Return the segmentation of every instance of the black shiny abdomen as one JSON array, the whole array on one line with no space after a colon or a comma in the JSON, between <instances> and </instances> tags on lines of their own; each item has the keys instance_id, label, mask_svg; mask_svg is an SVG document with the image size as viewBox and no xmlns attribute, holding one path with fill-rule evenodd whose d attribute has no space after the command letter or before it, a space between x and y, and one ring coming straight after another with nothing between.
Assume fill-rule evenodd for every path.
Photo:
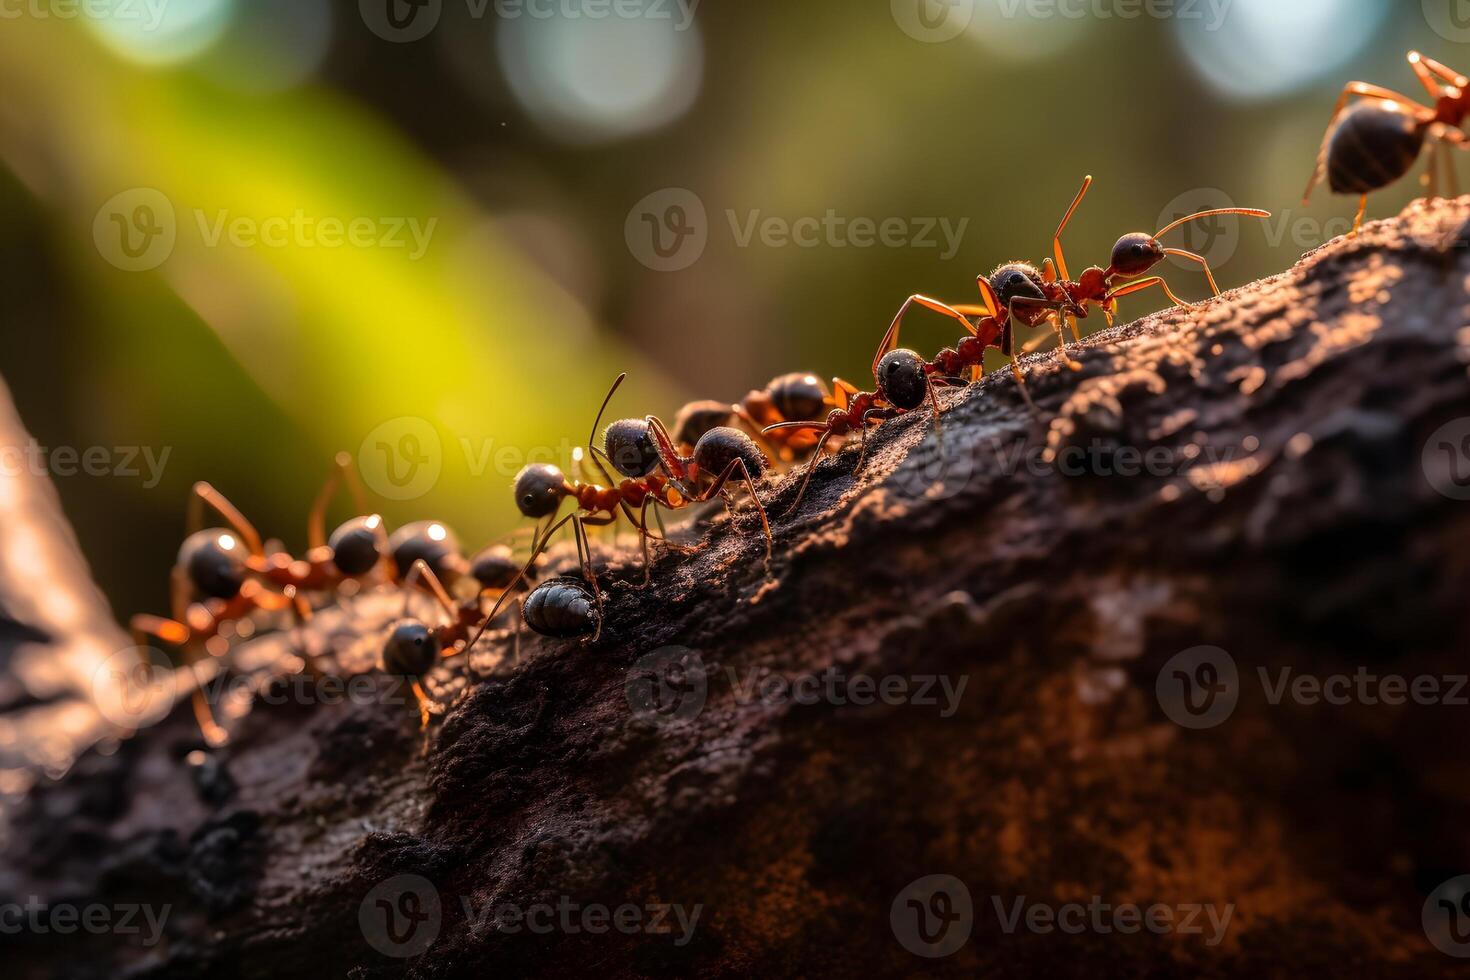
<instances>
[{"instance_id":1,"label":"black shiny abdomen","mask_svg":"<svg viewBox=\"0 0 1470 980\"><path fill-rule=\"evenodd\" d=\"M769 465L769 460L752 439L742 431L728 427L715 427L700 437L693 450L693 458L701 472L711 477L718 477L734 460L739 459L744 463L745 469L752 479L759 479ZM743 475L737 469L731 476L739 480Z\"/></svg>"},{"instance_id":2,"label":"black shiny abdomen","mask_svg":"<svg viewBox=\"0 0 1470 980\"><path fill-rule=\"evenodd\" d=\"M779 376L770 382L767 388L772 403L783 419L793 421L812 421L822 418L828 406L829 391L825 383L815 374L798 372Z\"/></svg>"},{"instance_id":3,"label":"black shiny abdomen","mask_svg":"<svg viewBox=\"0 0 1470 980\"><path fill-rule=\"evenodd\" d=\"M1401 109L1389 109L1380 100L1357 102L1340 116L1329 139L1326 163L1328 185L1334 193L1353 194L1366 193L1389 185L1407 173L1419 156L1425 137L1424 127L1411 115Z\"/></svg>"},{"instance_id":4,"label":"black shiny abdomen","mask_svg":"<svg viewBox=\"0 0 1470 980\"><path fill-rule=\"evenodd\" d=\"M523 617L526 624L537 633L554 638L567 639L593 634L598 627L599 615L595 600L588 586L579 578L559 577L547 581L536 587L526 598L523 608Z\"/></svg>"},{"instance_id":5,"label":"black shiny abdomen","mask_svg":"<svg viewBox=\"0 0 1470 980\"><path fill-rule=\"evenodd\" d=\"M680 446L693 446L705 433L718 426L726 425L730 422L733 412L730 404L712 400L701 400L686 404L680 411L675 421L673 436L673 441Z\"/></svg>"}]
</instances>

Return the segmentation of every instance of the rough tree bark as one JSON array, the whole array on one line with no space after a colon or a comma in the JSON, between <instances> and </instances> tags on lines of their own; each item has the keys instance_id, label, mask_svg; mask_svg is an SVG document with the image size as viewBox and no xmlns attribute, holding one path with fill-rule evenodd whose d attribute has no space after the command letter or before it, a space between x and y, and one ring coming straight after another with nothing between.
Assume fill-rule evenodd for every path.
<instances>
[{"instance_id":1,"label":"rough tree bark","mask_svg":"<svg viewBox=\"0 0 1470 980\"><path fill-rule=\"evenodd\" d=\"M1420 912L1435 885L1470 868L1462 707L1272 700L1280 674L1446 676L1466 673L1470 503L1452 498L1470 463L1437 429L1470 412L1469 199L1411 209L1307 255L1295 268L1192 311L1170 310L1088 338L1075 374L1045 355L1029 361L1030 408L1005 372L944 396L942 441L927 410L875 429L861 473L852 448L820 465L801 509L775 521L776 555L767 575L750 513L715 521L697 554L661 557L644 592L634 563L612 555L606 632L598 644L529 641L515 670L487 647L473 667L491 676L461 692L447 670L434 689L451 702L422 753L412 710L388 697L341 704L259 704L237 724L234 743L201 766L182 761L195 744L186 709L32 794L8 844L0 901L144 902L171 908L163 943L146 948L134 937L8 935L12 976L460 977L601 974L606 976L959 974L1020 975L1341 973L1446 977L1463 966L1429 945ZM1108 902L1232 908L1222 942L1204 934L1006 931L1014 905ZM938 873L963 881L974 906L970 938L946 959L924 960L904 947L890 913L911 881ZM699 907L691 938L672 932L497 929L482 910L540 903ZM1173 724L1155 685L1175 654L1204 644L1227 651L1238 671L1229 718L1199 730ZM312 627L350 672L369 663L387 613L372 596ZM862 679L903 678L911 695L928 675L965 685L956 703L864 703ZM434 941L414 958L384 955L387 923L376 900L421 916ZM817 677L818 704L784 694L780 680ZM429 882L417 906L393 893L407 874ZM764 489L774 516L791 503L793 480ZM683 673L649 674L669 647ZM661 692L662 715L639 698Z\"/></svg>"}]
</instances>

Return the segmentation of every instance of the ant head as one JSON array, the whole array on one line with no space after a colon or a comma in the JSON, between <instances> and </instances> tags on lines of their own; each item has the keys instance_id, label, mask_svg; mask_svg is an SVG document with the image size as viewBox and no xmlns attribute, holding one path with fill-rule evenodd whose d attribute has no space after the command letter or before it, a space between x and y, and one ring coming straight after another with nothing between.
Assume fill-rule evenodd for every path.
<instances>
[{"instance_id":1,"label":"ant head","mask_svg":"<svg viewBox=\"0 0 1470 980\"><path fill-rule=\"evenodd\" d=\"M1000 304L1001 309L997 311L1001 316L1013 298L1046 299L1041 283L1041 273L1035 266L1022 262L1014 262L1001 265L990 274L988 281Z\"/></svg>"},{"instance_id":2,"label":"ant head","mask_svg":"<svg viewBox=\"0 0 1470 980\"><path fill-rule=\"evenodd\" d=\"M677 447L692 446L706 433L715 427L728 424L733 413L730 404L712 400L697 400L689 403L682 407L675 420L672 437Z\"/></svg>"},{"instance_id":3,"label":"ant head","mask_svg":"<svg viewBox=\"0 0 1470 980\"><path fill-rule=\"evenodd\" d=\"M232 531L221 528L209 528L190 535L182 543L176 565L184 571L191 586L198 595L211 598L230 599L237 595L245 579L245 560L247 552L238 535Z\"/></svg>"},{"instance_id":4,"label":"ant head","mask_svg":"<svg viewBox=\"0 0 1470 980\"><path fill-rule=\"evenodd\" d=\"M402 526L388 538L387 547L401 579L407 576L415 561L422 559L442 582L451 581L461 569L460 546L456 535L440 521L424 520Z\"/></svg>"},{"instance_id":5,"label":"ant head","mask_svg":"<svg viewBox=\"0 0 1470 980\"><path fill-rule=\"evenodd\" d=\"M830 401L830 393L826 384L816 375L809 373L790 373L775 378L767 386L768 397L783 419L791 421L813 421L820 418Z\"/></svg>"},{"instance_id":6,"label":"ant head","mask_svg":"<svg viewBox=\"0 0 1470 980\"><path fill-rule=\"evenodd\" d=\"M517 506L523 515L534 518L544 517L553 513L558 509L563 495L566 481L564 473L557 467L551 464L530 464L522 469L515 480L514 493Z\"/></svg>"},{"instance_id":7,"label":"ant head","mask_svg":"<svg viewBox=\"0 0 1470 980\"><path fill-rule=\"evenodd\" d=\"M345 575L352 576L363 575L372 570L388 550L387 538L382 519L379 515L352 518L341 525L329 536L328 543L335 565Z\"/></svg>"},{"instance_id":8,"label":"ant head","mask_svg":"<svg viewBox=\"0 0 1470 980\"><path fill-rule=\"evenodd\" d=\"M700 471L715 478L737 459L744 463L745 469L752 479L760 479L769 465L769 460L749 435L740 430L722 426L710 430L701 437L696 444L692 456ZM742 475L736 470L731 479L739 479Z\"/></svg>"},{"instance_id":9,"label":"ant head","mask_svg":"<svg viewBox=\"0 0 1470 980\"><path fill-rule=\"evenodd\" d=\"M1144 233L1131 233L1123 236L1115 243L1110 260L1110 272L1127 278L1137 277L1144 274L1165 257L1164 248L1155 237Z\"/></svg>"},{"instance_id":10,"label":"ant head","mask_svg":"<svg viewBox=\"0 0 1470 980\"><path fill-rule=\"evenodd\" d=\"M604 450L616 471L625 477L637 479L651 473L659 466L660 459L650 425L646 420L629 418L616 421L610 424L604 432Z\"/></svg>"},{"instance_id":11,"label":"ant head","mask_svg":"<svg viewBox=\"0 0 1470 980\"><path fill-rule=\"evenodd\" d=\"M928 393L928 379L924 359L914 351L905 349L895 349L885 354L879 362L876 373L879 393L898 409L911 410L921 406Z\"/></svg>"},{"instance_id":12,"label":"ant head","mask_svg":"<svg viewBox=\"0 0 1470 980\"><path fill-rule=\"evenodd\" d=\"M471 559L470 572L482 588L493 589L508 589L520 570L520 565L514 558L512 550L507 545L492 545L484 549Z\"/></svg>"},{"instance_id":13,"label":"ant head","mask_svg":"<svg viewBox=\"0 0 1470 980\"><path fill-rule=\"evenodd\" d=\"M428 672L439 658L440 646L437 637L421 622L414 620L404 620L395 624L390 631L381 653L380 666L385 674L417 678Z\"/></svg>"},{"instance_id":14,"label":"ant head","mask_svg":"<svg viewBox=\"0 0 1470 980\"><path fill-rule=\"evenodd\" d=\"M600 615L595 598L586 583L580 578L563 576L551 579L536 587L526 598L522 612L526 625L539 634L556 638L568 639L591 635L597 631Z\"/></svg>"}]
</instances>

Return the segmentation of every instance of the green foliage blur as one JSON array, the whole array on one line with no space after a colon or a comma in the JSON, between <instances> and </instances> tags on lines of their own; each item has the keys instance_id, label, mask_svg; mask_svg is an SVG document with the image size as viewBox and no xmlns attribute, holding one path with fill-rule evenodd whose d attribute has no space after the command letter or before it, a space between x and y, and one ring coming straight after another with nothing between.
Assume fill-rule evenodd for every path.
<instances>
[{"instance_id":1,"label":"green foliage blur","mask_svg":"<svg viewBox=\"0 0 1470 980\"><path fill-rule=\"evenodd\" d=\"M301 549L307 508L338 449L356 454L366 476L377 452L436 457L430 487L373 496L390 523L440 517L473 548L518 526L508 485L526 459L568 460L616 373L630 372L613 414L672 416L689 397L736 399L775 374L799 368L868 384L871 353L895 309L910 292L976 303L975 276L1006 259L1047 257L1052 230L1085 173L1097 180L1065 237L1071 272L1106 259L1119 234L1158 228L1172 200L1218 207L1213 195L1277 213L1270 223L1243 219L1215 272L1223 289L1272 273L1345 228L1355 203L1320 191L1304 209L1300 197L1337 91L1355 77L1423 97L1403 57L1410 47L1470 70L1470 44L1416 4L1376 0L1181 0L1141 14L1138 0L934 0L702 3L644 0L641 18L592 17L597 0L432 3L439 21L423 38L386 37L373 4L407 18L408 0L172 0L153 29L91 23L64 0L25 0L0 20L0 271L5 281L0 369L40 446L117 449L110 475L52 472L88 557L118 614L162 608L191 482L209 479L270 535ZM161 264L134 272L115 250L162 219L137 190L159 192L172 208L175 242ZM904 341L926 352L955 339L952 324L915 317ZM120 472L126 449L143 446L165 461L158 482ZM1391 214L1422 190L1410 178L1371 199L1370 217ZM1165 268L1182 296L1207 295L1197 268ZM970 18L960 36L919 35L958 10ZM678 247L695 228L702 252L659 256L653 235ZM1175 243L1203 250L1231 231L1219 224ZM1153 290L1123 301L1128 318L1164 305ZM669 209L692 194L703 214ZM336 242L357 221L361 241Z\"/></svg>"}]
</instances>

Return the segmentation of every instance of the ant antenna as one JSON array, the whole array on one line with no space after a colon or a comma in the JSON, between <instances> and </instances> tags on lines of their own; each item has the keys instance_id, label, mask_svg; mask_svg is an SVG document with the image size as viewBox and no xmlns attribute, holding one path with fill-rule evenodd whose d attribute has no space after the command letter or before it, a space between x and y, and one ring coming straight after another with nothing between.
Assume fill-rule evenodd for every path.
<instances>
[{"instance_id":1,"label":"ant antenna","mask_svg":"<svg viewBox=\"0 0 1470 980\"><path fill-rule=\"evenodd\" d=\"M1152 236L1156 239L1161 237L1169 231L1181 225L1191 221L1206 217L1229 214L1235 214L1259 217L1270 217L1271 213L1265 210L1249 208L1221 208L1201 211L1180 218L1166 225Z\"/></svg>"},{"instance_id":2,"label":"ant antenna","mask_svg":"<svg viewBox=\"0 0 1470 980\"><path fill-rule=\"evenodd\" d=\"M618 375L608 392L595 419L587 445L592 446L596 444L597 431L604 413L613 396L627 376L625 371Z\"/></svg>"}]
</instances>

